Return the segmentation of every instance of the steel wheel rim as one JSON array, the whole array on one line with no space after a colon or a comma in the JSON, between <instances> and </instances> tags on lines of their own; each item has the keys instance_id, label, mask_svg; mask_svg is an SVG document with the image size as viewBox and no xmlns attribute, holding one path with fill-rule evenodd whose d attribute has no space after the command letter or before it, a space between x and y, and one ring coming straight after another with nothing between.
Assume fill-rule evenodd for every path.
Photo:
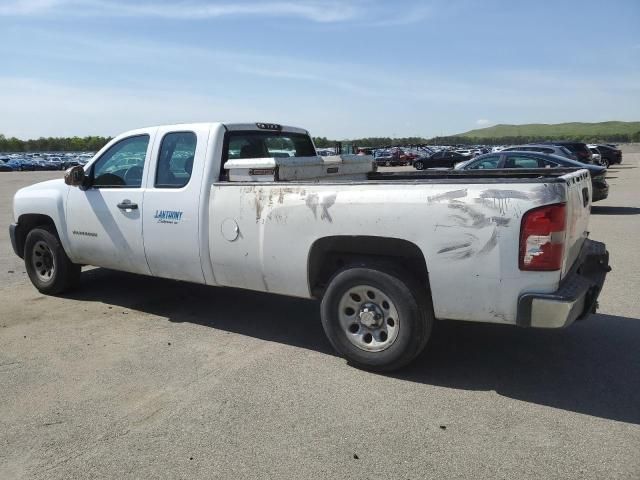
<instances>
[{"instance_id":1,"label":"steel wheel rim","mask_svg":"<svg viewBox=\"0 0 640 480\"><path fill-rule=\"evenodd\" d=\"M369 352L378 352L389 348L397 339L400 326L400 319L394 303L391 298L379 289L368 285L357 285L346 290L339 303L339 310L338 314L341 328L349 342L360 349Z\"/></svg>"},{"instance_id":2,"label":"steel wheel rim","mask_svg":"<svg viewBox=\"0 0 640 480\"><path fill-rule=\"evenodd\" d=\"M31 262L35 273L38 279L43 282L50 282L54 276L56 267L55 258L51 249L45 241L40 240L35 243L33 247Z\"/></svg>"}]
</instances>

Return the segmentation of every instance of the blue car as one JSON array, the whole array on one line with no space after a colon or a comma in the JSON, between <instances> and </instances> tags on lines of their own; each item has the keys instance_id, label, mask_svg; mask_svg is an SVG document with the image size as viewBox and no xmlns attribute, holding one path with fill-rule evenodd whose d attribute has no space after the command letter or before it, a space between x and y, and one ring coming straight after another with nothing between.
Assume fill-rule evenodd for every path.
<instances>
[{"instance_id":1,"label":"blue car","mask_svg":"<svg viewBox=\"0 0 640 480\"><path fill-rule=\"evenodd\" d=\"M8 161L12 168L17 171L34 171L35 169L33 163L28 160L21 158L15 158Z\"/></svg>"}]
</instances>

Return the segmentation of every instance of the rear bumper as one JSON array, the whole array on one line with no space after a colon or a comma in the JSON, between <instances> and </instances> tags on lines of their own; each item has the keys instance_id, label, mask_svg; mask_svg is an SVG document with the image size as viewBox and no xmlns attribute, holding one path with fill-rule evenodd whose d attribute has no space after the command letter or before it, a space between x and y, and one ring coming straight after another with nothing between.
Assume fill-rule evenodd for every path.
<instances>
[{"instance_id":1,"label":"rear bumper","mask_svg":"<svg viewBox=\"0 0 640 480\"><path fill-rule=\"evenodd\" d=\"M551 293L526 293L520 296L518 306L517 325L525 327L550 328L558 328L565 327L577 320L587 317L590 313L594 313L597 305L597 299L605 280L606 275L611 269L609 265L609 255L604 243L594 241L586 239L580 255L569 272L561 282L558 291Z\"/></svg>"}]
</instances>

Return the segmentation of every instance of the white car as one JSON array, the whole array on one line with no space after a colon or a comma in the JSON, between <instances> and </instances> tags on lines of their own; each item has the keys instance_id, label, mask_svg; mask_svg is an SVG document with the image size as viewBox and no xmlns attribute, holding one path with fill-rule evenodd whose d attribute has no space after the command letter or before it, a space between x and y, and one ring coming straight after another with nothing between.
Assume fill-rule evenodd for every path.
<instances>
[{"instance_id":1,"label":"white car","mask_svg":"<svg viewBox=\"0 0 640 480\"><path fill-rule=\"evenodd\" d=\"M424 349L436 319L464 320L546 328L563 327L592 313L609 264L604 244L587 239L592 183L586 169L475 172L455 171L379 173L371 156L350 155L318 157L307 130L266 123L201 123L143 128L125 133L111 140L85 167L71 167L62 178L19 189L14 198L10 236L15 253L23 258L32 283L41 293L55 295L78 285L83 264L218 287L232 287L320 300L321 320L332 346L353 364L373 370L394 370L408 363ZM271 151L293 151L295 156L274 156ZM211 316L216 317L216 304L211 304Z\"/></svg>"},{"instance_id":2,"label":"white car","mask_svg":"<svg viewBox=\"0 0 640 480\"><path fill-rule=\"evenodd\" d=\"M461 155L470 157L473 156L474 151L469 149L456 149L455 152Z\"/></svg>"},{"instance_id":3,"label":"white car","mask_svg":"<svg viewBox=\"0 0 640 480\"><path fill-rule=\"evenodd\" d=\"M592 160L594 164L598 164L598 165L602 164L602 156L599 150L598 149L597 145L587 145L592 154Z\"/></svg>"}]
</instances>

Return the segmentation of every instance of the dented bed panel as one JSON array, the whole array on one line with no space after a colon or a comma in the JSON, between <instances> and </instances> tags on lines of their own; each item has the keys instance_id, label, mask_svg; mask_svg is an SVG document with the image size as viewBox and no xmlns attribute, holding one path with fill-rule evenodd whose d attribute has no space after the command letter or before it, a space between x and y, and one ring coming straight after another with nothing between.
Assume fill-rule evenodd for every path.
<instances>
[{"instance_id":1,"label":"dented bed panel","mask_svg":"<svg viewBox=\"0 0 640 480\"><path fill-rule=\"evenodd\" d=\"M301 183L247 184L217 183L212 186L209 237L212 263L217 282L224 285L302 297L310 297L307 274L308 255L314 242L326 236L365 235L397 238L413 242L422 250L428 269L436 318L515 323L517 300L523 291L551 292L558 287L560 272L520 272L518 268L518 252L520 221L525 212L536 206L566 201L564 183L504 184L476 184L463 186L452 184L396 184L392 182L363 185L346 183L323 184Z\"/></svg>"}]
</instances>

